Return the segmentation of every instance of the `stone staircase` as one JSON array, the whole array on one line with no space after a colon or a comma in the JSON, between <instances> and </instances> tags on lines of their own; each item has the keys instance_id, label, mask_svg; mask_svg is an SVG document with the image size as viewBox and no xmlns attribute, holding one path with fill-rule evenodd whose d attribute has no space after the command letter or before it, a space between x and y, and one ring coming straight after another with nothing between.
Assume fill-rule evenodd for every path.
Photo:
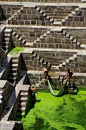
<instances>
[{"instance_id":1,"label":"stone staircase","mask_svg":"<svg viewBox=\"0 0 86 130\"><path fill-rule=\"evenodd\" d=\"M49 17L41 8L36 6L35 8L38 12L38 13L42 15L42 16L46 21L46 26L47 24L47 20L48 22L48 27L50 24L51 26L54 21L51 17L50 19L50 15ZM49 24L49 22L50 22L50 23Z\"/></svg>"},{"instance_id":2,"label":"stone staircase","mask_svg":"<svg viewBox=\"0 0 86 130\"><path fill-rule=\"evenodd\" d=\"M39 37L41 38L36 38L38 39L33 42L33 47L36 48L56 48L71 49L79 49L80 47L80 42L78 42L75 38L65 31L60 28L61 29L55 29L57 30L53 29L49 31L48 31L41 36Z\"/></svg>"},{"instance_id":3,"label":"stone staircase","mask_svg":"<svg viewBox=\"0 0 86 130\"><path fill-rule=\"evenodd\" d=\"M13 47L23 47L25 45L26 41L26 40L23 39L22 36L18 35L17 33L13 31L12 35L13 43Z\"/></svg>"},{"instance_id":4,"label":"stone staircase","mask_svg":"<svg viewBox=\"0 0 86 130\"><path fill-rule=\"evenodd\" d=\"M3 104L3 107L6 107L8 99L9 99L11 95L13 90L13 86L6 80L0 80L0 85L1 83L0 88L0 100ZM8 95L8 93L9 93L9 94Z\"/></svg>"},{"instance_id":5,"label":"stone staircase","mask_svg":"<svg viewBox=\"0 0 86 130\"><path fill-rule=\"evenodd\" d=\"M18 18L21 18L21 12L23 11L23 7L20 8L22 9L20 9L11 16L7 21L8 24L13 24L14 25L18 24L17 21ZM20 23L21 25L21 21L19 21Z\"/></svg>"},{"instance_id":6,"label":"stone staircase","mask_svg":"<svg viewBox=\"0 0 86 130\"><path fill-rule=\"evenodd\" d=\"M53 23L49 25L56 26L61 26L61 23L64 18L65 20L65 16L66 17L72 12L70 11L74 11L76 7L77 8L79 6L72 6L71 8L71 5L68 9L66 6L57 6L59 7L55 6L57 7L53 6L46 6L46 7L42 5L40 6L36 6L36 10L40 11L38 12L42 14L42 16L46 17L45 18L50 20L50 23Z\"/></svg>"},{"instance_id":7,"label":"stone staircase","mask_svg":"<svg viewBox=\"0 0 86 130\"><path fill-rule=\"evenodd\" d=\"M14 85L15 85L18 79L18 67L19 61L19 57L13 57L12 59L12 63L10 67L9 78L8 77L9 82L13 84Z\"/></svg>"},{"instance_id":8,"label":"stone staircase","mask_svg":"<svg viewBox=\"0 0 86 130\"><path fill-rule=\"evenodd\" d=\"M29 54L27 58L26 57L24 61L27 69L28 70L34 70L41 71L44 67L51 68L51 64L46 60L40 56L40 55L35 52L30 54Z\"/></svg>"},{"instance_id":9,"label":"stone staircase","mask_svg":"<svg viewBox=\"0 0 86 130\"><path fill-rule=\"evenodd\" d=\"M6 51L7 52L9 52L11 50L12 38L12 31L14 30L10 29L5 29L3 34L2 41L2 49Z\"/></svg>"},{"instance_id":10,"label":"stone staircase","mask_svg":"<svg viewBox=\"0 0 86 130\"><path fill-rule=\"evenodd\" d=\"M54 66L56 70L60 72L61 71L66 72L66 71L69 66L68 65L74 62L74 60L75 62L77 58L77 54L74 54L73 56L68 59L66 59L66 61L61 64L58 65L60 66ZM51 71L54 71L54 68L51 68ZM72 65L71 68L69 69L72 69Z\"/></svg>"},{"instance_id":11,"label":"stone staircase","mask_svg":"<svg viewBox=\"0 0 86 130\"><path fill-rule=\"evenodd\" d=\"M80 7L76 8L73 12L72 10L72 14L71 12L63 21L62 19L61 25L64 26L78 27L85 27L86 26L86 22L85 21L86 17L85 13L86 7Z\"/></svg>"},{"instance_id":12,"label":"stone staircase","mask_svg":"<svg viewBox=\"0 0 86 130\"><path fill-rule=\"evenodd\" d=\"M17 115L15 116L20 117L25 115L25 114L28 103L28 91L26 90L21 90L20 95L18 106L17 113Z\"/></svg>"}]
</instances>

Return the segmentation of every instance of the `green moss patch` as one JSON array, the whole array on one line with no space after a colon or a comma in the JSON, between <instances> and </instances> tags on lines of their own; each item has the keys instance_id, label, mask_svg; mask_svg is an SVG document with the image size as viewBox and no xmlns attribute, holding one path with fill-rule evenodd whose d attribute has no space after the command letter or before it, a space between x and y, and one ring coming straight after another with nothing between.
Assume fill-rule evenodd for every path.
<instances>
[{"instance_id":1,"label":"green moss patch","mask_svg":"<svg viewBox=\"0 0 86 130\"><path fill-rule=\"evenodd\" d=\"M17 48L12 49L10 53L9 51L9 54L14 55L16 55L20 53L20 52L26 50L22 47L15 47Z\"/></svg>"},{"instance_id":2,"label":"green moss patch","mask_svg":"<svg viewBox=\"0 0 86 130\"><path fill-rule=\"evenodd\" d=\"M25 130L58 130L85 130L86 128L86 113L85 115L86 107L86 91L80 90L77 95L67 94L60 97L55 97L50 94L52 93L46 92L38 92L36 95L36 102L34 108L32 108L26 116L25 118L22 118L22 122L23 128Z\"/></svg>"}]
</instances>

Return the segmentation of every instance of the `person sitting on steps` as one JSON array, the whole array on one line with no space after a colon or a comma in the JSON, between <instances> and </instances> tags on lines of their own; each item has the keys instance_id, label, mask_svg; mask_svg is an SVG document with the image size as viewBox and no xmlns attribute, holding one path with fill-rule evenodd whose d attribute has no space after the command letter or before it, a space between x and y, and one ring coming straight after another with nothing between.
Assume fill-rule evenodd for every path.
<instances>
[{"instance_id":1,"label":"person sitting on steps","mask_svg":"<svg viewBox=\"0 0 86 130\"><path fill-rule=\"evenodd\" d=\"M48 73L49 69L50 68L43 68L44 72L44 77L47 82L47 78L50 82L51 84L52 82L51 78Z\"/></svg>"},{"instance_id":2,"label":"person sitting on steps","mask_svg":"<svg viewBox=\"0 0 86 130\"><path fill-rule=\"evenodd\" d=\"M70 86L70 81L72 77L73 73L70 69L67 69L67 73L66 71L67 74L65 78L66 80L69 76L69 79L67 83L68 86Z\"/></svg>"}]
</instances>

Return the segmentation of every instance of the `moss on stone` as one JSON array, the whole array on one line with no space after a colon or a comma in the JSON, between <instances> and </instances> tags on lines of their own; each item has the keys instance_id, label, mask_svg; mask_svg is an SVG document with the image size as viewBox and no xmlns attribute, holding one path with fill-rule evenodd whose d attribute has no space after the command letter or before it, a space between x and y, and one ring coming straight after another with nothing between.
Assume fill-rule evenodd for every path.
<instances>
[{"instance_id":1,"label":"moss on stone","mask_svg":"<svg viewBox=\"0 0 86 130\"><path fill-rule=\"evenodd\" d=\"M17 47L13 49L9 52L9 54L14 55L16 55L20 52L26 50L22 47Z\"/></svg>"},{"instance_id":2,"label":"moss on stone","mask_svg":"<svg viewBox=\"0 0 86 130\"><path fill-rule=\"evenodd\" d=\"M26 117L22 119L23 129L26 130L59 130L85 130L86 128L86 116L85 112L86 108L86 91L80 90L77 95L67 94L60 97L55 97L51 95L51 93L42 92L38 92L36 95L36 102L34 108L32 108L26 116Z\"/></svg>"}]
</instances>

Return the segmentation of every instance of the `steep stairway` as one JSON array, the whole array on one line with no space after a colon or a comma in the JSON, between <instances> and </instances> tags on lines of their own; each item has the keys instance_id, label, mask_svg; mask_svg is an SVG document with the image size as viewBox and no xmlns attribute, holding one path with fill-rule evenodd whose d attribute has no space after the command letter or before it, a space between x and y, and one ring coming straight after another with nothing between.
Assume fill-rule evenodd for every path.
<instances>
[{"instance_id":1,"label":"steep stairway","mask_svg":"<svg viewBox=\"0 0 86 130\"><path fill-rule=\"evenodd\" d=\"M17 57L13 57L12 59L12 63L10 67L10 69L8 81L14 85L16 84L18 77L18 68L19 58Z\"/></svg>"},{"instance_id":2,"label":"steep stairway","mask_svg":"<svg viewBox=\"0 0 86 130\"><path fill-rule=\"evenodd\" d=\"M28 103L28 91L26 90L21 90L20 95L18 106L17 113L16 117L19 118L25 115L26 110Z\"/></svg>"},{"instance_id":3,"label":"steep stairway","mask_svg":"<svg viewBox=\"0 0 86 130\"><path fill-rule=\"evenodd\" d=\"M7 52L9 52L11 48L12 42L12 34L13 30L11 29L5 29L3 33L2 42L2 49L6 51Z\"/></svg>"},{"instance_id":4,"label":"steep stairway","mask_svg":"<svg viewBox=\"0 0 86 130\"><path fill-rule=\"evenodd\" d=\"M76 41L78 40L76 39L68 33L66 33L68 32L60 28L56 29L52 29L48 31L42 35L41 34L40 38L36 38L38 39L33 42L33 47L36 48L57 48L60 49L58 48L67 49L80 49L80 42Z\"/></svg>"},{"instance_id":5,"label":"steep stairway","mask_svg":"<svg viewBox=\"0 0 86 130\"><path fill-rule=\"evenodd\" d=\"M13 31L12 35L13 43L13 47L23 47L26 42L27 41L23 39L22 36L21 36L15 32Z\"/></svg>"}]
</instances>

